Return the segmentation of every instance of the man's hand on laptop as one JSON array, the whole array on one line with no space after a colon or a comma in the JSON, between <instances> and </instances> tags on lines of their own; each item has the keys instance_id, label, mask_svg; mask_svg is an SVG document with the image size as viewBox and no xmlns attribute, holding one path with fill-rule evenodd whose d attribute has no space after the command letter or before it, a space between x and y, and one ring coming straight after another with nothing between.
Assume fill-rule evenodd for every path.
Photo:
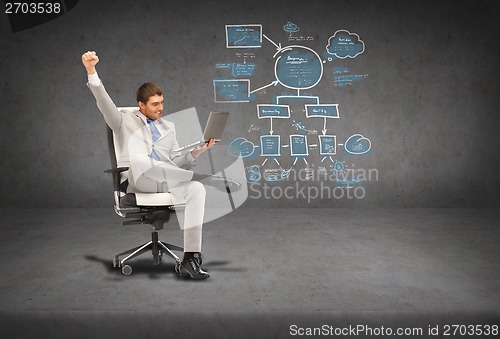
<instances>
[{"instance_id":1,"label":"man's hand on laptop","mask_svg":"<svg viewBox=\"0 0 500 339\"><path fill-rule=\"evenodd\" d=\"M195 159L204 152L211 148L215 143L215 139L213 138L211 138L211 139L200 146L198 146L192 151L191 152L192 155Z\"/></svg>"}]
</instances>

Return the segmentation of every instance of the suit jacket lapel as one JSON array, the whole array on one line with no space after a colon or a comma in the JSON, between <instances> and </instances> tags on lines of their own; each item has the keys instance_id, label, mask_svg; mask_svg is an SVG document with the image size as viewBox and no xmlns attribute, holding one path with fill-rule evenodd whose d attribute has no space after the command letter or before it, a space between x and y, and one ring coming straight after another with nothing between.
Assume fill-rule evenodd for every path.
<instances>
[{"instance_id":1,"label":"suit jacket lapel","mask_svg":"<svg viewBox=\"0 0 500 339\"><path fill-rule=\"evenodd\" d=\"M158 141L162 139L168 135L168 134L172 133L172 131L168 125L162 117L160 120L160 122L165 129L166 132L156 141Z\"/></svg>"},{"instance_id":2,"label":"suit jacket lapel","mask_svg":"<svg viewBox=\"0 0 500 339\"><path fill-rule=\"evenodd\" d=\"M135 114L136 119L139 119L138 124L140 125L143 132L145 141L152 147L153 146L152 133L144 115L139 111L136 111Z\"/></svg>"}]
</instances>

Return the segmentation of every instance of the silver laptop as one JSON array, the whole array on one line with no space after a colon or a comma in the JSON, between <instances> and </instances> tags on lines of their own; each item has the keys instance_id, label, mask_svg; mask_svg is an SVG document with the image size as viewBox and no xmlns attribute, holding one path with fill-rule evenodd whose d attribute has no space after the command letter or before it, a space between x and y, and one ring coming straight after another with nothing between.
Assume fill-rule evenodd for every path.
<instances>
[{"instance_id":1,"label":"silver laptop","mask_svg":"<svg viewBox=\"0 0 500 339\"><path fill-rule=\"evenodd\" d=\"M203 139L197 142L187 145L173 151L177 152L203 144L207 142L211 139L215 139L215 143L220 142L229 116L229 112L210 112L210 113L203 135Z\"/></svg>"}]
</instances>

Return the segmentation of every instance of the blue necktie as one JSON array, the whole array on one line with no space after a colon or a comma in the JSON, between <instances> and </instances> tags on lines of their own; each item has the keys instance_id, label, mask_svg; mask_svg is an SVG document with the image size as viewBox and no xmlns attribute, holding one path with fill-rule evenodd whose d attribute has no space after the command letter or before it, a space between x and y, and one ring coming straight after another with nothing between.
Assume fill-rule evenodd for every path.
<instances>
[{"instance_id":1,"label":"blue necktie","mask_svg":"<svg viewBox=\"0 0 500 339\"><path fill-rule=\"evenodd\" d=\"M149 126L152 133L152 137L153 143L158 140L161 136L161 134L157 128L153 119L148 118L146 119L147 121ZM159 156L157 154L154 149L153 150L150 156L154 159L156 160L160 160Z\"/></svg>"}]
</instances>

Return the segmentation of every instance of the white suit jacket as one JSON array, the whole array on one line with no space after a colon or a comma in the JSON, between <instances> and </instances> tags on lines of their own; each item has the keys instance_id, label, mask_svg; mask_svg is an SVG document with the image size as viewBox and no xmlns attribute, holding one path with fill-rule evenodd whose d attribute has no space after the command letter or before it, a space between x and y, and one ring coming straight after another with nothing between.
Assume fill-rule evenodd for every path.
<instances>
[{"instance_id":1,"label":"white suit jacket","mask_svg":"<svg viewBox=\"0 0 500 339\"><path fill-rule=\"evenodd\" d=\"M180 147L176 138L175 124L163 118L159 119L167 131L157 141L153 142L151 131L145 117L140 111L127 109L119 110L109 96L101 81L98 86L87 83L96 100L97 105L109 127L113 130L116 150L117 162L118 167L130 167L129 171L123 173L122 180L128 177L130 185L144 176L159 181L166 181L169 187L173 187L179 182L192 180L193 172L179 167L189 163L193 158L174 151ZM156 161L149 156L154 149L161 161Z\"/></svg>"}]
</instances>

